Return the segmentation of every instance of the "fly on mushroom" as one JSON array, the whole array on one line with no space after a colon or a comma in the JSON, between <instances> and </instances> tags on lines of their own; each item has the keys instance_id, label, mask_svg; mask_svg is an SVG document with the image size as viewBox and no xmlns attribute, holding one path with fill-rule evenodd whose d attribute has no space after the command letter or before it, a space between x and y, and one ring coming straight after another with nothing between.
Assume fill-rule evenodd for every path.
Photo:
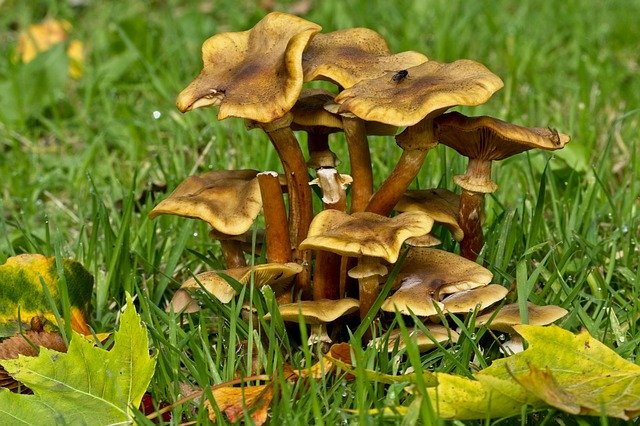
<instances>
[{"instance_id":1,"label":"fly on mushroom","mask_svg":"<svg viewBox=\"0 0 640 426\"><path fill-rule=\"evenodd\" d=\"M409 72L406 70L401 70L399 71L393 75L392 79L395 83L399 83L403 81L408 76Z\"/></svg>"}]
</instances>

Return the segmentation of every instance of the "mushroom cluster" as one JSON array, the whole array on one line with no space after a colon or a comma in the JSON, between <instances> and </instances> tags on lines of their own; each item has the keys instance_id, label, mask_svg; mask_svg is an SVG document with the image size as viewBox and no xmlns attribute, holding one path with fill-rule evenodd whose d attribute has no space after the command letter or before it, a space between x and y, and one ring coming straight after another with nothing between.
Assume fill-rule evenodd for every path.
<instances>
[{"instance_id":1,"label":"mushroom cluster","mask_svg":"<svg viewBox=\"0 0 640 426\"><path fill-rule=\"evenodd\" d=\"M237 293L225 281L230 277L241 284L275 285L284 320L290 321L304 310L327 309L327 299L347 308L339 314L307 317L307 323L314 325L357 310L362 319L368 314L395 263L405 257L383 309L428 318L447 313L469 313L505 299L508 290L500 284L490 284L493 275L475 261L482 248L483 196L498 189L491 179L491 162L531 149L560 150L570 137L550 128L527 128L489 117L468 117L448 109L460 106L472 107L485 103L504 83L481 63L464 59L448 63L435 62L419 52L392 53L381 36L371 29L355 28L323 33L319 25L286 13L272 12L247 31L215 34L202 46L203 70L177 97L177 107L182 113L206 106L218 106L218 120L233 117L244 119L249 129L261 129L273 145L282 164L283 173L256 170L218 171L188 178L152 211L150 217L171 214L204 220L212 226L212 235L220 241L227 269L193 276L177 291L171 307L177 311L198 309L191 292L206 289L225 303ZM442 188L408 190L421 168L428 152L440 142L469 158L467 173L453 179L461 189L460 195ZM387 135L403 150L396 166L379 187L375 189L368 136ZM264 218L264 243L267 263L279 266L266 270L264 265L246 266L245 237L262 211ZM348 155L349 176L338 172L339 159L329 146L330 134L343 133ZM434 226L444 226L459 243L461 256L431 247L441 243L431 232ZM311 185L318 185L322 209L314 212ZM322 80L331 90L306 87L307 82ZM299 139L307 141L305 153Z\"/></svg>"}]
</instances>

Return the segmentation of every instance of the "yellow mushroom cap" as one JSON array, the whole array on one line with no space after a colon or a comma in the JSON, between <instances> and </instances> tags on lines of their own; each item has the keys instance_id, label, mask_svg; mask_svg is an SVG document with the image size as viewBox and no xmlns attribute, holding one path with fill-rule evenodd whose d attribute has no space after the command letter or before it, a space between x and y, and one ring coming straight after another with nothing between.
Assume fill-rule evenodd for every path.
<instances>
[{"instance_id":1,"label":"yellow mushroom cap","mask_svg":"<svg viewBox=\"0 0 640 426\"><path fill-rule=\"evenodd\" d=\"M361 119L380 122L397 126L413 126L429 115L438 114L453 106L475 106L486 102L492 94L503 86L502 80L481 64L471 60L460 60L444 64L433 61L429 61L417 66L406 69L408 75L398 82L393 71L379 78L363 81L343 91L334 100L341 105L339 113L351 112Z\"/></svg>"},{"instance_id":2,"label":"yellow mushroom cap","mask_svg":"<svg viewBox=\"0 0 640 426\"><path fill-rule=\"evenodd\" d=\"M422 211L430 215L436 223L442 223L452 233L453 237L456 241L461 241L464 236L464 234L458 222L458 216L460 196L444 188L407 191L400 199L395 208L395 210L402 212L407 211Z\"/></svg>"},{"instance_id":3,"label":"yellow mushroom cap","mask_svg":"<svg viewBox=\"0 0 640 426\"><path fill-rule=\"evenodd\" d=\"M498 284L491 284L486 286L471 289L454 293L446 297L441 301L444 306L444 311L451 313L466 313L476 309L481 310L504 299L508 292L508 289Z\"/></svg>"},{"instance_id":4,"label":"yellow mushroom cap","mask_svg":"<svg viewBox=\"0 0 640 426\"><path fill-rule=\"evenodd\" d=\"M336 210L324 210L315 217L310 226L307 238L299 245L300 249L305 250L311 249L328 251L347 256L357 257L368 256L381 258L393 264L397 261L402 244L407 238L424 235L430 231L434 220L427 214L420 212L406 212L392 218L368 212L360 212L349 214Z\"/></svg>"},{"instance_id":5,"label":"yellow mushroom cap","mask_svg":"<svg viewBox=\"0 0 640 426\"><path fill-rule=\"evenodd\" d=\"M390 312L398 311L404 314L414 313L419 316L430 316L444 310L444 304L439 300L446 294L453 293L487 285L492 280L492 273L476 263L455 254L440 250L429 248L413 248L409 252L393 285L399 289L382 303L381 309Z\"/></svg>"},{"instance_id":6,"label":"yellow mushroom cap","mask_svg":"<svg viewBox=\"0 0 640 426\"><path fill-rule=\"evenodd\" d=\"M312 36L321 30L320 26L293 15L272 11L248 31L216 34L204 42L202 49L204 67L200 74L177 96L176 105L181 112L209 105L220 105L218 116L220 120L229 117L238 117L264 123L269 123L286 114L295 103L301 90L303 81L302 54Z\"/></svg>"},{"instance_id":7,"label":"yellow mushroom cap","mask_svg":"<svg viewBox=\"0 0 640 426\"><path fill-rule=\"evenodd\" d=\"M150 219L163 214L168 214L204 220L220 233L231 235L240 235L249 230L262 208L262 203L256 170L230 170L209 172L199 176L191 176L186 179L164 200L157 205L149 214Z\"/></svg>"},{"instance_id":8,"label":"yellow mushroom cap","mask_svg":"<svg viewBox=\"0 0 640 426\"><path fill-rule=\"evenodd\" d=\"M383 37L374 31L366 28L349 28L323 34L318 34L312 39L303 55L304 81L319 80L328 80L344 88L348 88L361 81L379 77L391 70L401 70L418 65L429 60L426 56L420 53L411 51L395 54L391 53Z\"/></svg>"},{"instance_id":9,"label":"yellow mushroom cap","mask_svg":"<svg viewBox=\"0 0 640 426\"><path fill-rule=\"evenodd\" d=\"M170 305L176 312L182 312L186 309L190 312L198 311L189 292L204 289L223 303L228 303L237 293L228 282L226 277L229 277L246 286L253 280L256 287L271 286L276 294L282 291L292 280L295 275L302 271L302 267L296 263L268 263L249 267L236 268L219 271L210 271L198 274L194 277L187 279L175 293Z\"/></svg>"},{"instance_id":10,"label":"yellow mushroom cap","mask_svg":"<svg viewBox=\"0 0 640 426\"><path fill-rule=\"evenodd\" d=\"M516 333L512 326L523 324L520 314L518 303L503 305L497 312L493 311L482 315L476 318L476 324L481 325L487 325L488 329L510 333ZM528 324L533 325L547 325L552 323L566 315L568 311L561 307L553 305L539 306L527 301L528 320Z\"/></svg>"},{"instance_id":11,"label":"yellow mushroom cap","mask_svg":"<svg viewBox=\"0 0 640 426\"><path fill-rule=\"evenodd\" d=\"M311 301L304 301L288 304L279 305L278 308L280 315L284 321L298 322L301 316L305 321L309 325L325 324L334 321L340 317L357 311L359 307L359 300L351 298L344 298L337 300L322 299ZM266 314L264 319L270 319L272 315Z\"/></svg>"},{"instance_id":12,"label":"yellow mushroom cap","mask_svg":"<svg viewBox=\"0 0 640 426\"><path fill-rule=\"evenodd\" d=\"M414 327L407 329L410 339L418 348L421 353L433 349L437 346L436 342L441 344L445 344L451 342L455 344L458 340L460 334L441 325L428 323L424 325L429 332L427 335L420 327ZM395 329L389 333L388 344L388 351L392 352L396 344L399 350L404 349L407 345L403 338L400 329ZM374 345L380 345L383 338L381 337L374 340Z\"/></svg>"}]
</instances>

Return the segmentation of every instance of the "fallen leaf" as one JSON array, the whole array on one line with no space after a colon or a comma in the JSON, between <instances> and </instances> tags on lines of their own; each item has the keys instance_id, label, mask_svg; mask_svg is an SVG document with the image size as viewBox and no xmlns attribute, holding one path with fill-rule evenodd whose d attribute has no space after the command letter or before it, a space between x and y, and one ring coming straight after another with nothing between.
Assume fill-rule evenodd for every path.
<instances>
[{"instance_id":1,"label":"fallen leaf","mask_svg":"<svg viewBox=\"0 0 640 426\"><path fill-rule=\"evenodd\" d=\"M41 279L45 284L57 305L60 301L60 295L58 290L59 282L55 257L48 257L38 254L24 254L11 257L0 267L0 318L0 338L14 335L18 330L17 320L19 315L23 322L42 315L51 322L55 322L55 318L51 310L49 302L43 291ZM63 259L63 268L71 309L71 325L74 330L83 334L92 334L85 319L88 314L93 290L93 276L79 263L69 259ZM28 327L28 323L24 323L22 327Z\"/></svg>"},{"instance_id":2,"label":"fallen leaf","mask_svg":"<svg viewBox=\"0 0 640 426\"><path fill-rule=\"evenodd\" d=\"M640 414L640 366L622 358L604 344L595 339L585 331L576 335L557 326L541 327L521 325L516 327L516 331L528 341L530 347L522 353L497 361L488 369L490 374L501 375L510 374L527 390L550 405L570 413L588 415L604 415L628 420Z\"/></svg>"},{"instance_id":3,"label":"fallen leaf","mask_svg":"<svg viewBox=\"0 0 640 426\"><path fill-rule=\"evenodd\" d=\"M267 419L267 414L273 395L273 386L270 384L237 387L229 386L214 388L212 391L215 402L219 410L224 413L228 420L232 423L239 421L244 417L245 411L250 413L255 425L259 426L265 423ZM216 421L216 411L209 401L205 401L205 405L209 413L209 417L211 421Z\"/></svg>"},{"instance_id":4,"label":"fallen leaf","mask_svg":"<svg viewBox=\"0 0 640 426\"><path fill-rule=\"evenodd\" d=\"M496 378L491 376L481 377L475 380L466 377L441 373L436 373L437 386L426 390L432 401L432 405L440 417L447 419L454 419L461 420L511 416L520 412L522 405L527 404L535 405L538 401L529 397L526 391L513 380Z\"/></svg>"},{"instance_id":5,"label":"fallen leaf","mask_svg":"<svg viewBox=\"0 0 640 426\"><path fill-rule=\"evenodd\" d=\"M37 357L20 357L14 360L2 360L0 364L14 378L30 388L35 395L19 395L5 389L0 389L0 424L15 424L19 422L30 424L102 424L133 422L131 407L138 407L154 373L155 357L149 356L147 332L135 310L131 297L127 294L127 307L121 317L119 330L115 334L115 343L110 351L95 347L92 342L74 332L67 354L43 348Z\"/></svg>"}]
</instances>

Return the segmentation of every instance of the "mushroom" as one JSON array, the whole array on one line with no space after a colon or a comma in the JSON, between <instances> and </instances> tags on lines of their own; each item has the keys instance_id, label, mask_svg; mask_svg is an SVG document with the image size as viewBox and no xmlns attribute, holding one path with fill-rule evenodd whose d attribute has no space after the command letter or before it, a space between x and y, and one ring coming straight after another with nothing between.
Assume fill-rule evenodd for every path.
<instances>
[{"instance_id":1,"label":"mushroom","mask_svg":"<svg viewBox=\"0 0 640 426\"><path fill-rule=\"evenodd\" d=\"M416 175L423 163L429 149L438 143L433 131L433 119L449 108L457 105L466 106L474 106L486 102L492 94L503 86L501 79L492 73L483 65L471 60L459 60L446 64L430 61L406 69L406 75L401 79L396 78L396 72L389 72L382 76L371 80L362 81L340 93L335 100L340 106L339 113L349 112L364 120L376 121L397 126L410 126L396 137L396 142L403 149L403 153L394 170L372 197L365 210L385 215L391 211Z\"/></svg>"},{"instance_id":2,"label":"mushroom","mask_svg":"<svg viewBox=\"0 0 640 426\"><path fill-rule=\"evenodd\" d=\"M351 298L345 298L337 300L331 300L325 299L309 301L301 301L289 304L278 305L278 310L280 315L284 321L293 322L300 322L301 318L312 327L308 340L309 345L322 342L331 343L331 340L326 331L326 324L334 321L341 317L357 311L359 306L358 300ZM265 321L271 319L271 314L267 313L264 317Z\"/></svg>"},{"instance_id":3,"label":"mushroom","mask_svg":"<svg viewBox=\"0 0 640 426\"><path fill-rule=\"evenodd\" d=\"M228 303L237 294L235 290L228 282L228 277L237 281L244 286L252 282L256 287L271 286L276 294L281 294L287 291L289 283L293 280L294 276L302 271L302 267L296 263L269 263L250 267L236 268L220 271L208 271L187 279L175 293L167 309L184 313L197 312L199 308L190 293L203 288L222 303Z\"/></svg>"},{"instance_id":4,"label":"mushroom","mask_svg":"<svg viewBox=\"0 0 640 426\"><path fill-rule=\"evenodd\" d=\"M290 126L292 119L290 111L300 94L303 82L302 54L309 41L322 27L290 14L274 12L267 15L250 30L242 32L216 34L204 42L202 52L204 67L201 73L178 95L176 103L181 113L204 106L219 105L218 120L233 116L248 120L265 131L273 144L283 165L288 185L290 206L289 229L291 241L294 247L306 237L308 226L312 218L311 192L307 182L307 173L303 155ZM309 254L295 250L293 256L305 269L298 277L298 290L306 292L309 272Z\"/></svg>"},{"instance_id":5,"label":"mushroom","mask_svg":"<svg viewBox=\"0 0 640 426\"><path fill-rule=\"evenodd\" d=\"M444 311L445 305L440 301L444 295L487 285L492 280L492 273L484 267L455 254L440 250L428 248L411 248L395 280L394 287L399 287L394 294L383 302L381 309L388 312L398 311L403 314L410 314L410 312L418 316L430 316L437 315L439 311Z\"/></svg>"},{"instance_id":6,"label":"mushroom","mask_svg":"<svg viewBox=\"0 0 640 426\"><path fill-rule=\"evenodd\" d=\"M441 300L444 309L442 310L447 313L467 313L476 309L479 311L488 307L504 299L508 292L508 289L498 284L490 284L490 285L457 292L448 296Z\"/></svg>"},{"instance_id":7,"label":"mushroom","mask_svg":"<svg viewBox=\"0 0 640 426\"><path fill-rule=\"evenodd\" d=\"M262 207L259 185L256 176L258 172L254 170L211 171L199 176L191 176L186 179L165 199L158 204L148 215L152 219L160 215L168 214L200 219L209 223L216 232L216 237L220 240L227 268L238 268L246 265L242 248L242 243L228 236L236 236L244 234L252 226Z\"/></svg>"},{"instance_id":8,"label":"mushroom","mask_svg":"<svg viewBox=\"0 0 640 426\"><path fill-rule=\"evenodd\" d=\"M391 53L383 37L374 31L366 28L351 28L324 34L318 34L312 39L303 55L304 81L321 80L328 80L343 88L348 88L362 81L380 77L390 70L402 70L425 62L429 59L421 53L411 51L395 54ZM343 125L348 145L351 171L354 181L352 192L352 212L363 211L373 191L373 182L370 153L364 121L351 114L343 114Z\"/></svg>"},{"instance_id":9,"label":"mushroom","mask_svg":"<svg viewBox=\"0 0 640 426\"><path fill-rule=\"evenodd\" d=\"M428 334L423 331L422 328L418 326L406 329L413 344L415 344L420 352L425 352L435 348L440 344L450 343L457 343L459 336L457 332L441 325L429 323L423 325L428 330ZM387 348L391 353L397 345L398 350L402 350L406 348L406 343L402 337L402 332L398 329L389 332ZM384 337L374 339L373 344L381 349Z\"/></svg>"},{"instance_id":10,"label":"mushroom","mask_svg":"<svg viewBox=\"0 0 640 426\"><path fill-rule=\"evenodd\" d=\"M441 223L449 230L456 241L461 241L464 236L464 234L458 222L459 201L460 197L456 194L444 188L433 188L424 190L413 190L405 192L398 202L394 209L399 212L410 211L422 211L430 215L436 223Z\"/></svg>"},{"instance_id":11,"label":"mushroom","mask_svg":"<svg viewBox=\"0 0 640 426\"><path fill-rule=\"evenodd\" d=\"M308 236L300 245L302 249L324 250L343 255L358 258L358 265L348 272L349 277L358 279L359 285L360 317L364 318L378 295L379 285L379 277L387 274L387 268L381 263L382 259L392 264L397 261L403 242L408 238L423 235L430 231L433 221L427 214L420 212L407 212L391 218L367 212L357 212L350 215L336 210L325 210L315 217L310 227Z\"/></svg>"},{"instance_id":12,"label":"mushroom","mask_svg":"<svg viewBox=\"0 0 640 426\"><path fill-rule=\"evenodd\" d=\"M524 322L519 309L519 303L505 305L495 311L489 312L477 317L476 322L477 325L486 325L488 329L512 334L516 333L512 326L523 324L537 325L541 326L550 324L563 317L569 312L565 308L553 305L539 306L527 301L527 320Z\"/></svg>"},{"instance_id":13,"label":"mushroom","mask_svg":"<svg viewBox=\"0 0 640 426\"><path fill-rule=\"evenodd\" d=\"M495 192L497 185L491 180L491 163L534 148L549 150L560 149L570 141L570 137L549 128L528 128L509 123L487 116L467 117L457 112L449 112L435 119L436 137L441 143L450 147L469 158L466 174L454 177L454 182L462 188L460 199L459 218L460 224L465 236L461 243L461 254L468 259L475 260L483 245L481 223L484 194Z\"/></svg>"}]
</instances>

